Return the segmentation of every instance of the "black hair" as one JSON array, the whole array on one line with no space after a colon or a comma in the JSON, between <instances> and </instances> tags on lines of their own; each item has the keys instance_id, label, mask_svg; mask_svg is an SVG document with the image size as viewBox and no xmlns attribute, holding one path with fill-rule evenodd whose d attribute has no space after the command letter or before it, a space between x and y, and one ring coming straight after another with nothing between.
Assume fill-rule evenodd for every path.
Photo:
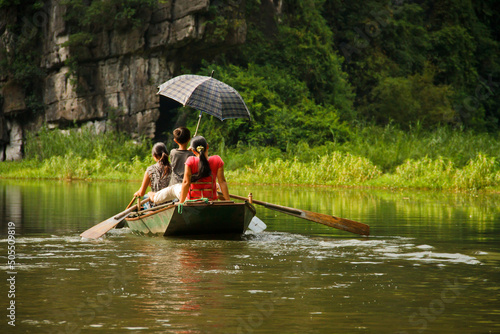
<instances>
[{"instance_id":1,"label":"black hair","mask_svg":"<svg viewBox=\"0 0 500 334\"><path fill-rule=\"evenodd\" d=\"M164 143L160 142L157 142L153 147L152 151L152 155L158 159L159 159L159 163L163 168L163 172L162 177L169 174L171 169L171 167L168 156L167 149Z\"/></svg>"},{"instance_id":2,"label":"black hair","mask_svg":"<svg viewBox=\"0 0 500 334\"><path fill-rule=\"evenodd\" d=\"M212 171L211 171L209 163L204 153L207 149L208 145L206 139L201 136L195 136L191 141L191 148L199 153L199 157L198 172L192 175L191 180L193 183L201 179L212 175Z\"/></svg>"},{"instance_id":3,"label":"black hair","mask_svg":"<svg viewBox=\"0 0 500 334\"><path fill-rule=\"evenodd\" d=\"M176 128L173 132L174 138L178 142L182 144L186 143L190 140L191 136L190 130L188 128L184 127L178 127L180 128Z\"/></svg>"}]
</instances>

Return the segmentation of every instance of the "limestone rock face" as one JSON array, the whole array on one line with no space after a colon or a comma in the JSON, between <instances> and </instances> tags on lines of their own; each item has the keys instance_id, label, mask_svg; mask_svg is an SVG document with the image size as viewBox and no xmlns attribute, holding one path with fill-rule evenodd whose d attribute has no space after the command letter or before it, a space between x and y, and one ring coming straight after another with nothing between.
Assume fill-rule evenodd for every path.
<instances>
[{"instance_id":1,"label":"limestone rock face","mask_svg":"<svg viewBox=\"0 0 500 334\"><path fill-rule=\"evenodd\" d=\"M23 87L20 85L11 81L2 87L2 95L4 100L3 107L3 114L12 114L17 112L21 112L26 110L25 95Z\"/></svg>"},{"instance_id":2,"label":"limestone rock face","mask_svg":"<svg viewBox=\"0 0 500 334\"><path fill-rule=\"evenodd\" d=\"M26 33L41 32L44 37L40 44L41 52L40 67L47 74L42 81L44 111L43 115L30 115L27 105L27 93L19 83L14 83L8 73L0 72L0 160L19 159L22 155L22 143L25 129L33 130L45 123L51 128L62 128L74 124L91 127L99 133L111 130L125 131L136 137L145 136L154 138L156 130L156 123L160 116L157 86L180 73L181 64L189 64L191 54L195 62L199 60L203 50L225 49L229 46L244 43L246 35L246 23L239 22L237 31L230 31L225 39L215 41L206 29L210 0L169 0L159 2L156 9L142 14L143 23L138 27L121 27L96 32L90 45L84 50L79 49L79 70L75 74L65 62L72 57L71 47L62 45L69 40L69 30L65 20L66 8L59 0L45 1L45 6L29 18L24 18L28 23ZM12 13L0 11L0 61L4 54L8 54L15 45L12 31L7 26L15 17ZM235 10L243 10L244 6Z\"/></svg>"},{"instance_id":3,"label":"limestone rock face","mask_svg":"<svg viewBox=\"0 0 500 334\"><path fill-rule=\"evenodd\" d=\"M23 134L21 125L18 122L15 121L11 122L7 122L7 127L10 134L9 143L5 148L4 153L4 160L10 161L15 160L20 160L22 157L22 144Z\"/></svg>"},{"instance_id":4,"label":"limestone rock face","mask_svg":"<svg viewBox=\"0 0 500 334\"><path fill-rule=\"evenodd\" d=\"M173 15L174 19L178 19L190 14L202 11L207 11L210 4L210 0L187 0L185 1L174 1L173 11Z\"/></svg>"}]
</instances>

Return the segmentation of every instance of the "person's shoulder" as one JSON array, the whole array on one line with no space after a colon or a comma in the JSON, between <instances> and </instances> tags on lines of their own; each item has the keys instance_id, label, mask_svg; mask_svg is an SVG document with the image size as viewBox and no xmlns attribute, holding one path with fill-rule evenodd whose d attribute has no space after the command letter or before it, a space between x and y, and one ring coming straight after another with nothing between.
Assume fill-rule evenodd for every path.
<instances>
[{"instance_id":1,"label":"person's shoulder","mask_svg":"<svg viewBox=\"0 0 500 334\"><path fill-rule=\"evenodd\" d=\"M150 173L152 172L157 168L157 164L153 164L155 165L151 165L146 168L146 171L148 174L152 174Z\"/></svg>"},{"instance_id":2,"label":"person's shoulder","mask_svg":"<svg viewBox=\"0 0 500 334\"><path fill-rule=\"evenodd\" d=\"M213 155L209 157L209 161L212 161L218 163L222 163L222 164L224 163L222 159L219 155Z\"/></svg>"},{"instance_id":3,"label":"person's shoulder","mask_svg":"<svg viewBox=\"0 0 500 334\"><path fill-rule=\"evenodd\" d=\"M177 154L178 158L185 161L190 158L194 158L196 156L189 150L179 150Z\"/></svg>"},{"instance_id":4,"label":"person's shoulder","mask_svg":"<svg viewBox=\"0 0 500 334\"><path fill-rule=\"evenodd\" d=\"M177 148L175 148L170 151L170 155L175 156L182 156L186 154L186 152L191 152L186 150L181 150Z\"/></svg>"},{"instance_id":5,"label":"person's shoulder","mask_svg":"<svg viewBox=\"0 0 500 334\"><path fill-rule=\"evenodd\" d=\"M193 152L190 150L179 150L177 151L185 155L191 156L195 156Z\"/></svg>"},{"instance_id":6,"label":"person's shoulder","mask_svg":"<svg viewBox=\"0 0 500 334\"><path fill-rule=\"evenodd\" d=\"M190 156L187 158L185 163L187 164L190 163L194 162L196 160L196 156L192 155L193 156Z\"/></svg>"}]
</instances>

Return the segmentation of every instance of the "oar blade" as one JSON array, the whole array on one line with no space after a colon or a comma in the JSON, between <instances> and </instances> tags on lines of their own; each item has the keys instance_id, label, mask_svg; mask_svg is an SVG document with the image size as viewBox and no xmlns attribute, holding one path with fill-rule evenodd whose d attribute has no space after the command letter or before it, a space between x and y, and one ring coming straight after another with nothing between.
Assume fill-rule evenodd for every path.
<instances>
[{"instance_id":1,"label":"oar blade","mask_svg":"<svg viewBox=\"0 0 500 334\"><path fill-rule=\"evenodd\" d=\"M91 239L96 239L100 237L112 229L117 225L125 218L129 215L126 215L117 219L116 220L116 216L110 218L94 226L80 234L81 237Z\"/></svg>"},{"instance_id":2,"label":"oar blade","mask_svg":"<svg viewBox=\"0 0 500 334\"><path fill-rule=\"evenodd\" d=\"M267 225L261 220L258 217L254 216L250 222L248 226L249 229L256 233L259 233L263 231L267 228Z\"/></svg>"},{"instance_id":3,"label":"oar blade","mask_svg":"<svg viewBox=\"0 0 500 334\"><path fill-rule=\"evenodd\" d=\"M302 218L322 224L328 226L339 229L356 234L369 236L370 232L370 229L368 225L358 222L343 218L341 218L324 214L302 210L303 212Z\"/></svg>"},{"instance_id":4,"label":"oar blade","mask_svg":"<svg viewBox=\"0 0 500 334\"><path fill-rule=\"evenodd\" d=\"M124 219L130 215L134 210L137 210L137 207L133 206L118 214L94 226L80 234L81 237L91 239L96 239L100 237L106 233L117 225ZM149 202L150 200L148 197L140 202L139 206L141 206L145 203Z\"/></svg>"}]
</instances>

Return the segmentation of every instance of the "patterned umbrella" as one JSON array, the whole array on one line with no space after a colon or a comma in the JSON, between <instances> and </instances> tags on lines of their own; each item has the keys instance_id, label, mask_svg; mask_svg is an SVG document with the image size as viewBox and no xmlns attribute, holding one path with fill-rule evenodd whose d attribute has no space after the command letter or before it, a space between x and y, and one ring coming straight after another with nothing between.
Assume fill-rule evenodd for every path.
<instances>
[{"instance_id":1,"label":"patterned umbrella","mask_svg":"<svg viewBox=\"0 0 500 334\"><path fill-rule=\"evenodd\" d=\"M222 121L229 118L246 118L250 121L250 113L244 101L238 92L230 86L220 81L208 76L191 75L182 75L171 79L159 86L158 94L168 97L180 103L185 106L187 105L200 110L198 125L195 134L196 135L203 111L218 118Z\"/></svg>"}]
</instances>

